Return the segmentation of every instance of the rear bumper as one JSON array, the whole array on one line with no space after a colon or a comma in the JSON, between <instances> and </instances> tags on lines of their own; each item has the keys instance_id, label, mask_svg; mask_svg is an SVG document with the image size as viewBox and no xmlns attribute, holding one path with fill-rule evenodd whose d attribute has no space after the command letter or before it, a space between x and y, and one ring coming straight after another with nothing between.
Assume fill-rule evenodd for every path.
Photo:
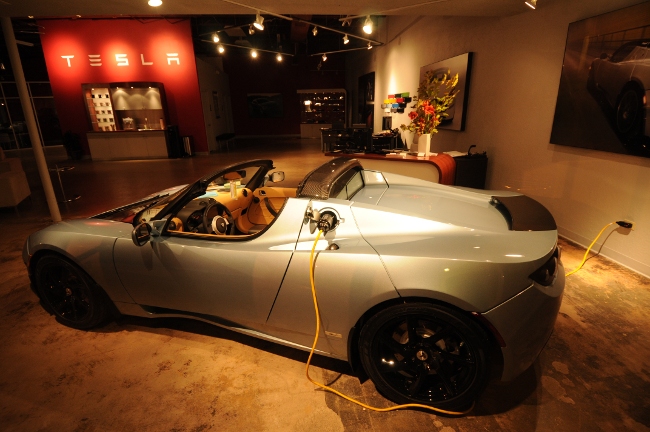
<instances>
[{"instance_id":1,"label":"rear bumper","mask_svg":"<svg viewBox=\"0 0 650 432\"><path fill-rule=\"evenodd\" d=\"M552 332L561 304L565 282L564 269L561 263L558 267L558 276L552 285L545 287L535 283L517 295L482 315L491 322L500 334L505 342L506 346L502 347L503 363L503 373L501 378L504 382L511 380L530 367L546 344Z\"/></svg>"}]
</instances>

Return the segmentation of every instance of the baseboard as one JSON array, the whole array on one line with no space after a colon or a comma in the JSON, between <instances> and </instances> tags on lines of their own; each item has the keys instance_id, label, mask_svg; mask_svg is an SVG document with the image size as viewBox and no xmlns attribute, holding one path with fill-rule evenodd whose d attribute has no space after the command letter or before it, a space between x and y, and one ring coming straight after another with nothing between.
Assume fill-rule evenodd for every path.
<instances>
[{"instance_id":1,"label":"baseboard","mask_svg":"<svg viewBox=\"0 0 650 432\"><path fill-rule=\"evenodd\" d=\"M592 250L598 250L602 247L600 255L641 275L647 278L650 278L650 265L646 264L607 247L608 246L602 246L602 243L596 243L592 248ZM575 243L585 248L585 250L594 239L589 239L567 229L558 226L558 232L559 236Z\"/></svg>"}]
</instances>

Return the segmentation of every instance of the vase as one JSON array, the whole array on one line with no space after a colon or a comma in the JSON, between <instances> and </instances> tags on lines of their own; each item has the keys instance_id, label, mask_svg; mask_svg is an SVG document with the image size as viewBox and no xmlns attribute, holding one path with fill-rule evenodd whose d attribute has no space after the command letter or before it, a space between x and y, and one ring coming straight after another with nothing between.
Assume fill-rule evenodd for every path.
<instances>
[{"instance_id":1,"label":"vase","mask_svg":"<svg viewBox=\"0 0 650 432\"><path fill-rule=\"evenodd\" d=\"M410 151L414 150L413 146L413 142L415 134L413 131L408 130L404 130L402 136L403 143L406 150Z\"/></svg>"},{"instance_id":2,"label":"vase","mask_svg":"<svg viewBox=\"0 0 650 432\"><path fill-rule=\"evenodd\" d=\"M431 155L430 149L431 139L431 134L415 134L414 143L417 144L417 153L424 153L425 158Z\"/></svg>"}]
</instances>

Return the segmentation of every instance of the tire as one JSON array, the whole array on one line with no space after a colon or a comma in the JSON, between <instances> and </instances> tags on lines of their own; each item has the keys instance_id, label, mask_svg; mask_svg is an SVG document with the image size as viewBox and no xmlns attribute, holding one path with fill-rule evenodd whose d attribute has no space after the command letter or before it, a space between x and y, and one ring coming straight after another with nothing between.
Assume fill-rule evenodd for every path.
<instances>
[{"instance_id":1,"label":"tire","mask_svg":"<svg viewBox=\"0 0 650 432\"><path fill-rule=\"evenodd\" d=\"M359 351L362 365L380 393L399 404L413 403L424 404L447 410L463 410L469 408L485 387L489 374L487 353L489 347L487 335L478 325L458 312L446 307L425 303L407 303L389 307L372 316L363 327L359 337Z\"/></svg>"},{"instance_id":2,"label":"tire","mask_svg":"<svg viewBox=\"0 0 650 432\"><path fill-rule=\"evenodd\" d=\"M106 295L83 270L65 258L54 255L47 255L37 261L34 272L34 281L42 304L46 310L56 316L57 321L69 327L77 329L89 329L97 326L105 321L109 315L109 301Z\"/></svg>"},{"instance_id":3,"label":"tire","mask_svg":"<svg viewBox=\"0 0 650 432\"><path fill-rule=\"evenodd\" d=\"M636 89L632 87L627 87L620 94L616 108L615 119L617 132L624 137L631 138L639 134L640 130L641 122L643 115L643 106L642 97Z\"/></svg>"}]
</instances>

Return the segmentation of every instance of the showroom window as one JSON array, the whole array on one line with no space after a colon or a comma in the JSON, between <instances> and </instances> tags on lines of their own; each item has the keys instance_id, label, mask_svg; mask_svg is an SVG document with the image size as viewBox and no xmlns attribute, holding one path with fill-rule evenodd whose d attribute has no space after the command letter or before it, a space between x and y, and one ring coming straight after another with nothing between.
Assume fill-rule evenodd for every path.
<instances>
[{"instance_id":1,"label":"showroom window","mask_svg":"<svg viewBox=\"0 0 650 432\"><path fill-rule=\"evenodd\" d=\"M4 150L27 148L32 147L24 115L15 82L0 82L0 147ZM38 129L43 145L62 145L62 135L52 93L50 83L46 81L27 82L31 105L35 114Z\"/></svg>"}]
</instances>

